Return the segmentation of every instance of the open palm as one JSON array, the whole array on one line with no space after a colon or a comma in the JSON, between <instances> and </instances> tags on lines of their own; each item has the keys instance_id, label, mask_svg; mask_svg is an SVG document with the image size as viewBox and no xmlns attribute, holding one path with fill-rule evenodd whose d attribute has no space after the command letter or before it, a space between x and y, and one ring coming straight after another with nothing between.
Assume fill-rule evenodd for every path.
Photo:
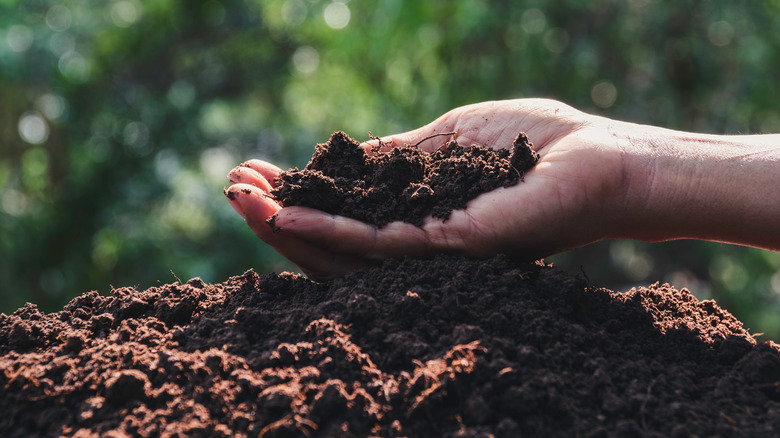
<instances>
[{"instance_id":1,"label":"open palm","mask_svg":"<svg viewBox=\"0 0 780 438\"><path fill-rule=\"evenodd\" d=\"M610 140L608 120L588 115L556 101L540 99L523 99L475 104L454 109L420 129L382 139L384 150L405 144L416 144L434 133L455 132L457 142L464 146L479 144L510 147L518 132L525 132L540 155L540 162L525 175L525 181L512 187L498 189L481 195L470 202L465 210L455 210L447 221L428 216L421 227L397 221L380 228L345 217L335 216L305 207L282 207L267 196L280 169L267 162L252 160L233 170L228 177L232 185L225 191L231 203L259 237L297 265L313 279L320 280L341 276L350 271L370 266L386 258L431 256L436 253L451 253L481 257L502 253L533 259L605 238L613 226L611 217L602 215L618 202L622 175L621 152L616 142ZM418 144L421 149L431 151L441 140L431 139ZM274 215L273 228L265 222ZM375 146L376 140L364 146Z\"/></svg>"}]
</instances>

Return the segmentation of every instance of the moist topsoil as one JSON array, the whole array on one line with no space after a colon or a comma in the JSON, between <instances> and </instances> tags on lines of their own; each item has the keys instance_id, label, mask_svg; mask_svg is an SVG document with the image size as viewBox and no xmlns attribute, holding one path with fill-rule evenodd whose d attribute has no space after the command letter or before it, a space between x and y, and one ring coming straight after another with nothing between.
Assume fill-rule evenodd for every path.
<instances>
[{"instance_id":1,"label":"moist topsoil","mask_svg":"<svg viewBox=\"0 0 780 438\"><path fill-rule=\"evenodd\" d=\"M539 158L525 133L520 133L511 145L497 145L493 147L477 144L467 147L459 146L454 138L444 142L431 153L420 150L414 144L393 148L388 154L361 148L359 143L342 132L335 132L328 142L316 146L312 159L303 170L293 169L281 173L276 180L276 187L270 194L284 206L304 206L382 226L393 221L404 221L420 226L427 215L447 220L453 210L466 208L467 202L483 193L502 187L507 187L517 184L526 172L538 162Z\"/></svg>"},{"instance_id":2,"label":"moist topsoil","mask_svg":"<svg viewBox=\"0 0 780 438\"><path fill-rule=\"evenodd\" d=\"M292 274L258 275L252 271L211 286L198 279L142 290L119 288L106 297L92 291L74 299L62 311L43 315L31 303L0 320L0 436L312 436L514 437L525 436L598 437L777 436L780 432L780 348L772 342L757 343L734 317L711 301L698 302L689 292L658 284L621 293L588 286L581 278L541 264L521 264L502 256L482 261L442 256L429 260L388 261L382 266L321 285Z\"/></svg>"},{"instance_id":3,"label":"moist topsoil","mask_svg":"<svg viewBox=\"0 0 780 438\"><path fill-rule=\"evenodd\" d=\"M198 279L146 289L119 288L106 297L92 291L75 298L59 312L44 315L31 303L0 320L0 436L216 436L518 437L523 436L599 437L776 436L780 433L780 346L771 342L757 343L734 317L711 301L700 302L687 291L656 285L620 293L589 286L584 279L540 263L521 263L500 255L484 261L442 255L430 260L394 260L322 285L290 273L258 275L252 271L212 286ZM318 148L309 168L282 174L276 195L286 205L307 205L381 225L395 219L420 224L427 214L443 218L482 191L517 183L538 158L521 134L509 154L477 146L465 150L450 141L428 156L411 147L381 155L364 153L350 137L339 133ZM351 207L342 210L332 197Z\"/></svg>"}]
</instances>

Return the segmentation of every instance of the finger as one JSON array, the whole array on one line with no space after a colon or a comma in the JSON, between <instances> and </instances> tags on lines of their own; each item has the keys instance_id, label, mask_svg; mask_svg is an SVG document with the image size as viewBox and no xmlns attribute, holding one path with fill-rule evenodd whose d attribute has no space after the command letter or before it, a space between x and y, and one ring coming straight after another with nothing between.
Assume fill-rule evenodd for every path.
<instances>
[{"instance_id":1,"label":"finger","mask_svg":"<svg viewBox=\"0 0 780 438\"><path fill-rule=\"evenodd\" d=\"M233 207L244 219L257 236L295 264L312 279L320 281L342 276L349 272L375 266L373 262L319 247L282 230L274 223L269 224L268 221L281 207L261 190L255 186L238 183L225 190L225 194Z\"/></svg>"},{"instance_id":2,"label":"finger","mask_svg":"<svg viewBox=\"0 0 780 438\"><path fill-rule=\"evenodd\" d=\"M455 132L455 127L457 119L453 112L449 112L430 123L420 128L403 133L387 136L362 143L361 145L369 154L375 150L379 152L386 152L396 147L407 145L416 146L427 152L432 152L451 138L447 136L440 136L437 134L445 134Z\"/></svg>"},{"instance_id":3,"label":"finger","mask_svg":"<svg viewBox=\"0 0 780 438\"><path fill-rule=\"evenodd\" d=\"M437 248L432 244L424 230L412 224L401 222L393 222L381 228L347 217L328 214L321 211L303 207L286 207L277 214L276 223L295 236L337 252L369 260L381 260L390 258L413 257L422 257L431 255L443 248Z\"/></svg>"},{"instance_id":4,"label":"finger","mask_svg":"<svg viewBox=\"0 0 780 438\"><path fill-rule=\"evenodd\" d=\"M232 170L228 175L228 179L231 184L239 184L237 183L249 184L259 188L266 192L271 192L272 187L268 180L259 173L250 167L238 166Z\"/></svg>"},{"instance_id":5,"label":"finger","mask_svg":"<svg viewBox=\"0 0 780 438\"><path fill-rule=\"evenodd\" d=\"M241 164L239 167L246 167L252 169L258 173L266 179L272 187L275 187L275 178L284 170L268 162L262 160L256 159L251 159Z\"/></svg>"},{"instance_id":6,"label":"finger","mask_svg":"<svg viewBox=\"0 0 780 438\"><path fill-rule=\"evenodd\" d=\"M268 233L272 232L266 221L277 212L281 209L281 206L277 203L263 190L253 185L242 183L238 183L232 185L225 190L225 194L232 206L247 222L253 230L265 232L265 228L268 228Z\"/></svg>"}]
</instances>

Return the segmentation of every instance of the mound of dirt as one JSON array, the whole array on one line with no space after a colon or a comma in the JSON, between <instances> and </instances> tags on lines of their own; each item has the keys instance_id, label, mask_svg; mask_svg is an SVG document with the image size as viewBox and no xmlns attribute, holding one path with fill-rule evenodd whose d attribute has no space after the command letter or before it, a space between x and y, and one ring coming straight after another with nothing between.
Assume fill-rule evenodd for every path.
<instances>
[{"instance_id":1,"label":"mound of dirt","mask_svg":"<svg viewBox=\"0 0 780 438\"><path fill-rule=\"evenodd\" d=\"M777 436L780 432L780 348L771 342L757 344L737 320L711 301L698 302L690 293L657 284L623 293L589 287L582 279L541 264L521 264L502 257L481 261L442 256L431 260L398 260L323 285L293 274L259 276L251 271L221 284L208 285L197 279L141 291L125 287L103 297L92 291L73 300L60 312L42 315L33 304L0 318L0 436L296 436L467 437L570 436L595 437L618 436Z\"/></svg>"},{"instance_id":2,"label":"mound of dirt","mask_svg":"<svg viewBox=\"0 0 780 438\"><path fill-rule=\"evenodd\" d=\"M497 150L481 145L462 147L453 140L447 141L432 153L422 151L413 145L394 148L389 153L369 154L355 141L342 132L335 132L327 143L317 145L312 159L303 170L291 169L278 176L276 187L270 194L284 206L305 206L356 219L379 226L395 221L404 221L420 226L427 215L447 219L453 210L466 208L466 203L479 195L500 187L507 187L517 184L526 172L535 165L539 158L525 134L521 132L511 145L496 145Z\"/></svg>"}]
</instances>

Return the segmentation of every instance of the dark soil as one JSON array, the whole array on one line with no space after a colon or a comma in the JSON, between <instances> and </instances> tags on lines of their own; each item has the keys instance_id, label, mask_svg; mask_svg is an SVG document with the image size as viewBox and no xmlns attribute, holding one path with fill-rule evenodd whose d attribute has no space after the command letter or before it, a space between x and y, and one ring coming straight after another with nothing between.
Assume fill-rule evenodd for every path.
<instances>
[{"instance_id":1,"label":"dark soil","mask_svg":"<svg viewBox=\"0 0 780 438\"><path fill-rule=\"evenodd\" d=\"M381 226L393 221L404 221L420 226L427 215L447 219L453 210L466 208L467 202L488 191L517 184L526 172L535 165L539 158L525 134L521 132L511 145L495 145L496 149L481 145L461 147L454 140L446 141L432 153L421 151L413 145L394 148L389 153L369 154L343 132L335 132L327 143L317 145L312 159L303 170L292 169L282 173L277 179L277 186L270 194L284 206L305 206L348 217Z\"/></svg>"},{"instance_id":2,"label":"dark soil","mask_svg":"<svg viewBox=\"0 0 780 438\"><path fill-rule=\"evenodd\" d=\"M319 436L508 437L531 436L591 437L778 436L780 432L780 347L771 342L757 344L736 319L711 301L698 302L689 292L657 285L621 293L586 286L585 280L539 264L519 264L503 257L482 261L440 256L432 260L396 261L322 285L291 274L259 276L251 271L220 284L208 285L197 279L141 291L122 287L106 298L91 291L71 301L61 312L45 315L30 304L9 316L0 314L0 436Z\"/></svg>"}]
</instances>

